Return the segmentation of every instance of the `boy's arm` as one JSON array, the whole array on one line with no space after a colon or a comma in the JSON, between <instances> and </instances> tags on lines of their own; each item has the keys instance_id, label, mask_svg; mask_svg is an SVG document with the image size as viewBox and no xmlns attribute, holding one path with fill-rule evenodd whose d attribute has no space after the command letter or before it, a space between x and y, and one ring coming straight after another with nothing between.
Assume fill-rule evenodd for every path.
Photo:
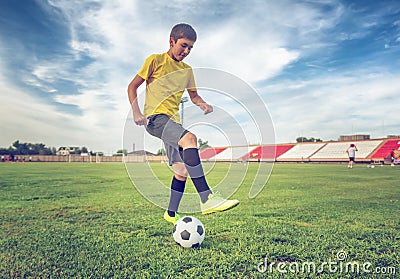
<instances>
[{"instance_id":1,"label":"boy's arm","mask_svg":"<svg viewBox=\"0 0 400 279\"><path fill-rule=\"evenodd\" d=\"M188 89L188 91L191 101L196 105L200 107L200 109L204 111L204 114L207 114L212 112L213 111L213 107L205 102L202 98L198 95L197 90L192 89Z\"/></svg>"},{"instance_id":2,"label":"boy's arm","mask_svg":"<svg viewBox=\"0 0 400 279\"><path fill-rule=\"evenodd\" d=\"M132 109L134 121L137 125L147 125L148 121L146 117L144 116L140 110L137 99L137 90L138 88L145 80L138 75L136 75L130 83L128 87L128 95L129 99Z\"/></svg>"}]
</instances>

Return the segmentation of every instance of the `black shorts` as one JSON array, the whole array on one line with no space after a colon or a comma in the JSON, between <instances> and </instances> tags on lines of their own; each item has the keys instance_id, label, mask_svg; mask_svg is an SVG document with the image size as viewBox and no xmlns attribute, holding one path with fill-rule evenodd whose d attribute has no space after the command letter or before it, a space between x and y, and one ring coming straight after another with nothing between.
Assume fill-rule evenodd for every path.
<instances>
[{"instance_id":1,"label":"black shorts","mask_svg":"<svg viewBox=\"0 0 400 279\"><path fill-rule=\"evenodd\" d=\"M355 162L353 161L355 161L355 157L349 157L349 161Z\"/></svg>"},{"instance_id":2,"label":"black shorts","mask_svg":"<svg viewBox=\"0 0 400 279\"><path fill-rule=\"evenodd\" d=\"M167 115L163 114L157 114L148 117L148 124L146 127L147 132L152 135L162 140L164 144L167 156L169 160L169 165L172 165L174 163L183 162L182 155L182 148L178 146L178 142L186 133L190 132L188 130L184 129L182 125L177 123L170 119Z\"/></svg>"}]
</instances>

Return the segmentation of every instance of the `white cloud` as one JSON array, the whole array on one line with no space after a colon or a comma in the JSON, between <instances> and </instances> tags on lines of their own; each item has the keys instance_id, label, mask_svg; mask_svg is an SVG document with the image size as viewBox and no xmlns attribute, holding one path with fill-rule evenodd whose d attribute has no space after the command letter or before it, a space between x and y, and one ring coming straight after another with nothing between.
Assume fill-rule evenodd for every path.
<instances>
[{"instance_id":1,"label":"white cloud","mask_svg":"<svg viewBox=\"0 0 400 279\"><path fill-rule=\"evenodd\" d=\"M0 102L7 105L1 107L0 114L2 121L2 132L0 138L1 146L6 146L18 139L22 141L34 142L38 141L50 145L58 146L59 139L72 140L73 136L68 131L72 127L68 125L68 114L55 111L55 108L44 101L31 95L8 83L0 71L0 86L2 89L2 94L0 94ZM66 125L64 128L63 123Z\"/></svg>"},{"instance_id":2,"label":"white cloud","mask_svg":"<svg viewBox=\"0 0 400 279\"><path fill-rule=\"evenodd\" d=\"M254 37L246 33L246 28L241 28L235 25L228 25L219 29L215 29L209 36L206 35L198 42L193 50L193 64L205 67L215 68L232 73L249 82L267 79L276 75L287 65L296 60L299 56L299 52L287 49L274 42L259 38L255 41Z\"/></svg>"}]
</instances>

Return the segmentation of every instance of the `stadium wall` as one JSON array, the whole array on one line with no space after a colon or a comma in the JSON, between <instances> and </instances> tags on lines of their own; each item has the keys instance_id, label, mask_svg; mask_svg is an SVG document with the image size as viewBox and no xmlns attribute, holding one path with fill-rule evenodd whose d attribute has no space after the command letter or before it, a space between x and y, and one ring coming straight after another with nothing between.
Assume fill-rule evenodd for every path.
<instances>
[{"instance_id":1,"label":"stadium wall","mask_svg":"<svg viewBox=\"0 0 400 279\"><path fill-rule=\"evenodd\" d=\"M167 160L166 156L130 156L132 155L124 156L98 156L96 159L96 156L90 156L70 155L72 156L64 155L16 155L13 162L69 162L78 163L76 162L85 163L94 163L99 162L97 163L118 162L120 163L125 162L161 162ZM8 163L8 156L6 156L4 161Z\"/></svg>"}]
</instances>

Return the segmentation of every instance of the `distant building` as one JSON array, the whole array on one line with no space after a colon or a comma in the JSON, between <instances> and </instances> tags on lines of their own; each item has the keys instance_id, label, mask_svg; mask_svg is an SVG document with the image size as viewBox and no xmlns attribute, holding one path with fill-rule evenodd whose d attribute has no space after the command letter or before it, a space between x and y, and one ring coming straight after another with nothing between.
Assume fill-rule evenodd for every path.
<instances>
[{"instance_id":1,"label":"distant building","mask_svg":"<svg viewBox=\"0 0 400 279\"><path fill-rule=\"evenodd\" d=\"M56 154L59 155L66 156L74 153L80 149L77 147L60 147L57 152Z\"/></svg>"},{"instance_id":2,"label":"distant building","mask_svg":"<svg viewBox=\"0 0 400 279\"><path fill-rule=\"evenodd\" d=\"M341 136L340 136L338 140L341 141L355 141L370 140L370 135L343 135Z\"/></svg>"}]
</instances>

